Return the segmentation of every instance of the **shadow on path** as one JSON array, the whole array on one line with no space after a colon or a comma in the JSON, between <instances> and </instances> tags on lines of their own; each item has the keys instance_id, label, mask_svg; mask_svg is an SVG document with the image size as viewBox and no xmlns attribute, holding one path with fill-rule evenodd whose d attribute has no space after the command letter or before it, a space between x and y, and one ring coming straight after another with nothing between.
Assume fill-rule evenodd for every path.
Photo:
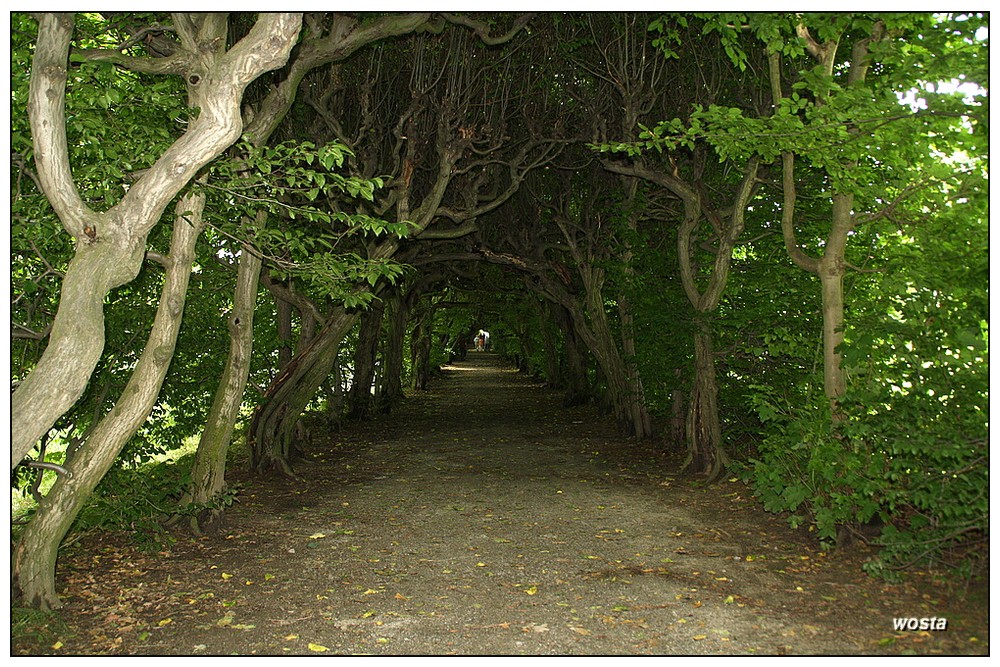
<instances>
[{"instance_id":1,"label":"shadow on path","mask_svg":"<svg viewBox=\"0 0 1000 667\"><path fill-rule=\"evenodd\" d=\"M616 435L609 422L588 407L562 411L559 395L502 366L495 355L471 353L388 417L316 437L297 469L304 481L245 479L241 500L229 513L229 532L200 540L183 540L153 560L116 544L115 558L86 559L97 546L69 563L66 618L75 634L63 651L150 654L617 654L868 654L988 652L985 609L949 605L945 589L892 586L866 579L859 570L864 553L832 556L819 552L813 541L788 531L781 519L761 512L742 483L730 481L710 488L671 478L662 463ZM893 617L949 615L949 633L893 632Z\"/></svg>"}]
</instances>

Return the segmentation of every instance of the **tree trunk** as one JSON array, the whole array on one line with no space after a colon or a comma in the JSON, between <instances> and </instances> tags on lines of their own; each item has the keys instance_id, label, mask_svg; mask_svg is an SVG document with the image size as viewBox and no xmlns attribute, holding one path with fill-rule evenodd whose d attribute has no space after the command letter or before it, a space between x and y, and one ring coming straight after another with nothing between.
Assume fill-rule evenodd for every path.
<instances>
[{"instance_id":1,"label":"tree trunk","mask_svg":"<svg viewBox=\"0 0 1000 667\"><path fill-rule=\"evenodd\" d=\"M680 389L674 389L671 394L671 415L669 429L668 427L667 442L679 447L684 443L686 430L685 426L686 422L684 400L684 392Z\"/></svg>"},{"instance_id":2,"label":"tree trunk","mask_svg":"<svg viewBox=\"0 0 1000 667\"><path fill-rule=\"evenodd\" d=\"M110 290L133 279L140 269L146 238L174 197L202 167L238 139L242 128L240 104L246 86L264 72L283 65L301 27L301 14L262 14L249 34L225 53L225 21L217 25L221 39L211 40L212 35L198 33L199 44L188 31L181 31L181 43L189 59L178 58L179 74L198 73L189 87L190 104L200 110L186 131L127 192L119 203L104 213L92 212L81 199L72 177L66 138L65 102L68 54L73 28L72 15L42 14L29 89L29 110L39 182L66 230L77 239L77 251L67 271L48 346L37 366L12 395L12 470L52 426L81 397L104 347L103 299Z\"/></svg>"},{"instance_id":3,"label":"tree trunk","mask_svg":"<svg viewBox=\"0 0 1000 667\"><path fill-rule=\"evenodd\" d=\"M71 474L60 477L42 502L19 542L13 557L14 578L25 605L45 609L62 607L55 589L55 564L59 545L79 511L111 466L124 445L148 416L154 405L171 360L181 322L188 283L195 255L195 244L202 227L201 214L204 203L204 195L187 195L178 202L176 219L161 297L148 341L127 385L113 408L97 425L66 467Z\"/></svg>"},{"instance_id":4,"label":"tree trunk","mask_svg":"<svg viewBox=\"0 0 1000 667\"><path fill-rule=\"evenodd\" d=\"M846 246L854 224L852 209L854 201L854 195L834 194L833 199L833 211L831 231L823 255L818 264L817 271L821 282L822 300L824 356L824 390L830 406L833 423L843 421L844 417L840 408L840 400L846 391L846 379L838 349L844 339L844 303L843 280L846 270Z\"/></svg>"},{"instance_id":5,"label":"tree trunk","mask_svg":"<svg viewBox=\"0 0 1000 667\"><path fill-rule=\"evenodd\" d=\"M832 219L831 230L825 242L823 255L818 259L805 254L798 245L793 222L797 195L794 177L795 155L785 152L782 156L783 199L782 228L785 246L791 258L800 268L818 275L821 282L824 360L824 393L830 407L832 423L836 424L844 420L839 406L840 400L846 390L846 378L841 365L841 356L837 349L844 339L844 307L843 280L846 270L846 246L854 226L854 217L852 211L855 196L848 194L833 194L832 199Z\"/></svg>"},{"instance_id":6,"label":"tree trunk","mask_svg":"<svg viewBox=\"0 0 1000 667\"><path fill-rule=\"evenodd\" d=\"M553 310L555 306L546 300L533 300L536 312L536 316L540 324L543 350L545 358L545 374L546 386L551 388L562 387L562 383L560 357L558 345L558 330L554 320Z\"/></svg>"},{"instance_id":7,"label":"tree trunk","mask_svg":"<svg viewBox=\"0 0 1000 667\"><path fill-rule=\"evenodd\" d=\"M629 376L627 365L619 351L609 324L602 291L599 285L588 284L592 281L585 281L586 295L586 306L593 338L588 344L603 369L607 388L619 429L623 434L642 439L652 436L651 422L641 396L636 394ZM578 325L581 319L576 318Z\"/></svg>"},{"instance_id":8,"label":"tree trunk","mask_svg":"<svg viewBox=\"0 0 1000 667\"><path fill-rule=\"evenodd\" d=\"M750 159L747 165L744 177L735 194L730 215L723 227L721 218L694 188L675 186L674 190L684 198L685 216L678 233L678 253L683 287L696 313L694 338L695 356L694 376L686 423L688 455L685 467L688 473L702 475L712 482L721 476L729 461L722 445L721 426L719 421L711 313L717 309L726 286L734 248L745 227L745 212L755 189L758 160ZM709 276L703 290L698 287L698 272L695 267L695 230L704 216L714 216L717 220L713 232L716 243L715 255Z\"/></svg>"},{"instance_id":9,"label":"tree trunk","mask_svg":"<svg viewBox=\"0 0 1000 667\"><path fill-rule=\"evenodd\" d=\"M387 414L404 398L402 386L403 359L405 332L410 310L408 302L397 288L390 300L391 305L389 330L385 342L382 370L377 397L377 409L380 413Z\"/></svg>"},{"instance_id":10,"label":"tree trunk","mask_svg":"<svg viewBox=\"0 0 1000 667\"><path fill-rule=\"evenodd\" d=\"M351 388L348 395L348 417L354 419L363 419L369 417L373 410L373 396L372 391L374 384L378 347L382 326L382 322L385 306L383 301L377 299L361 314L359 337L354 357L355 362Z\"/></svg>"},{"instance_id":11,"label":"tree trunk","mask_svg":"<svg viewBox=\"0 0 1000 667\"><path fill-rule=\"evenodd\" d=\"M856 221L853 212L855 195L836 191L832 196L832 213L831 230L824 245L823 255L819 258L809 256L799 247L796 237L794 219L797 191L794 173L796 155L790 151L782 152L782 183L783 199L781 223L784 242L790 257L797 266L820 276L822 300L824 357L824 393L830 407L832 425L835 427L846 419L840 407L840 400L846 390L846 377L841 364L841 356L837 349L844 339L844 305L843 280L846 270L846 246ZM886 39L888 34L883 23L879 20L871 27L871 34L855 43L849 60L848 85L857 86L864 82L872 62L869 49L872 43ZM806 31L799 34L806 39L810 52L830 74L837 60L837 41L830 42L832 48L819 48ZM775 51L769 51L769 74L775 107L782 99L781 55ZM856 138L861 135L858 127L848 126L848 133ZM849 170L856 163L848 162L840 167ZM826 103L821 98L816 104Z\"/></svg>"},{"instance_id":12,"label":"tree trunk","mask_svg":"<svg viewBox=\"0 0 1000 667\"><path fill-rule=\"evenodd\" d=\"M44 354L33 371L19 384L11 399L12 469L19 464L48 430L82 395L103 352L105 341L103 304L105 295L113 288L129 282L138 274L144 252L143 246L124 246L111 242L79 245L63 278L58 309Z\"/></svg>"},{"instance_id":13,"label":"tree trunk","mask_svg":"<svg viewBox=\"0 0 1000 667\"><path fill-rule=\"evenodd\" d=\"M269 470L276 470L290 477L295 477L291 464L292 447L296 425L305 408L329 375L336 362L340 343L357 321L358 313L348 313L341 307L328 317L324 326L306 347L294 357L287 367L272 381L255 413L248 432L254 470L262 474Z\"/></svg>"},{"instance_id":14,"label":"tree trunk","mask_svg":"<svg viewBox=\"0 0 1000 667\"><path fill-rule=\"evenodd\" d=\"M584 345L574 328L572 319L569 313L562 305L552 304L552 312L556 323L563 334L563 347L565 360L563 407L569 407L586 404L591 400L591 396Z\"/></svg>"},{"instance_id":15,"label":"tree trunk","mask_svg":"<svg viewBox=\"0 0 1000 667\"><path fill-rule=\"evenodd\" d=\"M257 291L262 262L245 244L240 257L233 300L233 311L229 319L230 348L225 368L196 451L189 488L178 504L182 510L189 505L203 506L211 504L225 491L226 457L244 394L249 372L253 346L253 320L257 298ZM190 518L190 527L194 533L200 535L223 519L223 510L219 507L205 509Z\"/></svg>"},{"instance_id":16,"label":"tree trunk","mask_svg":"<svg viewBox=\"0 0 1000 667\"><path fill-rule=\"evenodd\" d=\"M648 413L642 382L636 363L636 353L633 308L630 300L625 291L635 279L634 254L629 239L636 235L637 227L637 216L633 213L639 180L631 177L623 177L625 194L623 205L627 216L628 233L625 237L620 258L626 285L622 287L618 296L618 304L623 358L630 396L631 417L637 431L649 436L653 431L651 418ZM638 116L638 101L634 98L628 97L622 136L628 136L635 128Z\"/></svg>"},{"instance_id":17,"label":"tree trunk","mask_svg":"<svg viewBox=\"0 0 1000 667\"><path fill-rule=\"evenodd\" d=\"M547 278L544 273L536 274L546 283L542 289L546 296L560 305L566 310L571 322L571 328L590 351L597 363L598 376L604 379L606 399L610 402L619 431L624 435L645 438L651 436L651 430L646 426L650 423L644 404L636 402L636 397L631 390L626 367L609 324L602 291L603 270L590 266L582 266L578 268L584 286L583 305L558 282Z\"/></svg>"},{"instance_id":18,"label":"tree trunk","mask_svg":"<svg viewBox=\"0 0 1000 667\"><path fill-rule=\"evenodd\" d=\"M418 319L411 336L411 366L413 375L411 388L422 391L426 390L430 374L430 357L432 343L430 327L431 314L425 312Z\"/></svg>"},{"instance_id":19,"label":"tree trunk","mask_svg":"<svg viewBox=\"0 0 1000 667\"><path fill-rule=\"evenodd\" d=\"M716 376L712 329L702 316L696 319L695 346L695 375L690 400L687 419L687 431L688 453L684 468L687 473L702 475L709 481L714 481L723 474L729 461L722 446L721 428L718 414Z\"/></svg>"},{"instance_id":20,"label":"tree trunk","mask_svg":"<svg viewBox=\"0 0 1000 667\"><path fill-rule=\"evenodd\" d=\"M825 256L821 264L820 276L822 296L824 367L824 390L831 407L831 413L836 417L839 413L839 400L846 391L846 383L841 363L841 356L837 349L844 339L844 314L843 281L844 274L842 266L838 269L836 261L827 261Z\"/></svg>"},{"instance_id":21,"label":"tree trunk","mask_svg":"<svg viewBox=\"0 0 1000 667\"><path fill-rule=\"evenodd\" d=\"M626 378L629 388L631 419L637 425L636 430L644 434L643 438L653 435L652 421L647 409L642 381L636 363L636 351L632 307L626 296L619 295L619 315L621 323L621 331L622 349Z\"/></svg>"},{"instance_id":22,"label":"tree trunk","mask_svg":"<svg viewBox=\"0 0 1000 667\"><path fill-rule=\"evenodd\" d=\"M276 308L277 324L277 332L279 340L278 357L278 369L280 370L286 367L291 360L292 356L292 306L289 302L275 294L273 296Z\"/></svg>"}]
</instances>

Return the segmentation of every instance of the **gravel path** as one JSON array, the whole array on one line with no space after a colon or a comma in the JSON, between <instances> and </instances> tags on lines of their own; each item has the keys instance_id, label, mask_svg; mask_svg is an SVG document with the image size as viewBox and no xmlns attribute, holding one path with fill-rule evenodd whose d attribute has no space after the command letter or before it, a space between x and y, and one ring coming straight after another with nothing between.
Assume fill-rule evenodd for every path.
<instances>
[{"instance_id":1,"label":"gravel path","mask_svg":"<svg viewBox=\"0 0 1000 667\"><path fill-rule=\"evenodd\" d=\"M245 479L240 503L230 510L228 532L198 540L184 539L153 559L109 538L66 560L65 639L58 650L28 646L29 652L210 655L255 654L676 655L988 653L986 606L958 602L929 579L894 587L862 576L859 566L868 553L825 555L808 536L790 532L780 518L762 512L741 482L729 481L710 487L672 478L663 458L616 436L609 421L588 407L563 410L558 395L501 366L494 355L470 353L468 360L449 367L427 392L412 397L392 416L316 437L298 466L303 481ZM893 632L893 616L950 616L948 633Z\"/></svg>"}]
</instances>

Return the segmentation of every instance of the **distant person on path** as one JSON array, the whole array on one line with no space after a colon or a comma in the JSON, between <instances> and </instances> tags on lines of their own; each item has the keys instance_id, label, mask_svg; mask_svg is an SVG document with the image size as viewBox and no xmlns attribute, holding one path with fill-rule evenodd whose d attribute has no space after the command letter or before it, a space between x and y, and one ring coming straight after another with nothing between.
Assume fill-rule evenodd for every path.
<instances>
[{"instance_id":1,"label":"distant person on path","mask_svg":"<svg viewBox=\"0 0 1000 667\"><path fill-rule=\"evenodd\" d=\"M481 352L490 350L490 336L489 332L482 329L480 329L475 340L476 340L476 347L477 351Z\"/></svg>"}]
</instances>

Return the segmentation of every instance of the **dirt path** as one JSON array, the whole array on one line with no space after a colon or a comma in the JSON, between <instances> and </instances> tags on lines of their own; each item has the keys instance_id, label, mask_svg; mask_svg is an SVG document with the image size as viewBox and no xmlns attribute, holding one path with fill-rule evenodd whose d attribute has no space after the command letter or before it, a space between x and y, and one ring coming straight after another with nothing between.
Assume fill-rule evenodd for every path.
<instances>
[{"instance_id":1,"label":"dirt path","mask_svg":"<svg viewBox=\"0 0 1000 667\"><path fill-rule=\"evenodd\" d=\"M390 418L316 439L310 449L310 464L299 463L304 482L246 480L241 502L232 509L227 533L198 540L182 539L168 551L151 558L108 536L64 557L59 580L66 584L66 610L36 643L14 643L13 654L406 654L988 654L988 618L984 590L961 601L927 576L905 585L889 585L864 578L859 567L866 553L828 555L756 506L744 485L735 481L708 488L671 478L662 461L622 439L589 408L561 410L559 396L500 366L494 356L472 354ZM947 617L947 632L894 632L893 617Z\"/></svg>"}]
</instances>

